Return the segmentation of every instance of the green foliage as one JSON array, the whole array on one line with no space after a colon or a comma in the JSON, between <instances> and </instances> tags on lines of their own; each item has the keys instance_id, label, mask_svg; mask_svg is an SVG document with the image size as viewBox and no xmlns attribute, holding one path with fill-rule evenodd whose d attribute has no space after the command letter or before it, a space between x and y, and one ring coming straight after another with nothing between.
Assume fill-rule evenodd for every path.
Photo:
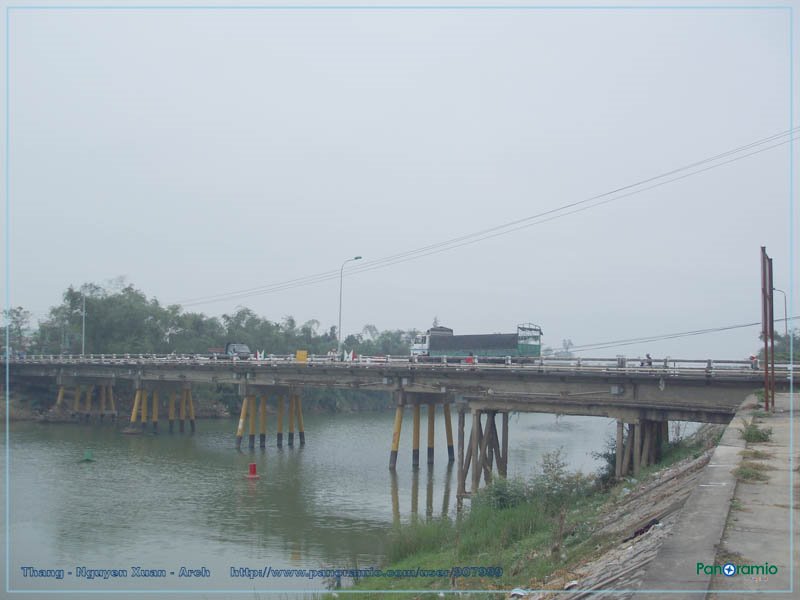
<instances>
[{"instance_id":1,"label":"green foliage","mask_svg":"<svg viewBox=\"0 0 800 600\"><path fill-rule=\"evenodd\" d=\"M509 479L498 478L485 488L481 489L472 502L473 506L484 504L493 509L500 510L512 508L530 500L531 498L531 492L529 486L523 481L519 479Z\"/></svg>"},{"instance_id":2,"label":"green foliage","mask_svg":"<svg viewBox=\"0 0 800 600\"><path fill-rule=\"evenodd\" d=\"M84 298L86 310L86 354L166 354L170 353L187 354L206 353L209 348L222 346L230 341L248 344L251 349L271 354L289 354L301 349L322 356L338 346L336 327L321 332L319 320L310 320L299 326L292 316L286 316L279 322L271 321L255 314L251 309L243 307L217 318L196 312L186 312L178 305L162 306L157 299L148 297L133 286L118 280L105 287L95 284L85 284L79 288L69 287L64 293L60 304L52 308L33 334L30 352L45 354L80 354ZM361 334L347 337L345 348L366 355L408 355L415 330L380 331L373 325L367 325ZM22 339L30 314L19 306L6 316L12 320L12 341Z\"/></svg>"},{"instance_id":3,"label":"green foliage","mask_svg":"<svg viewBox=\"0 0 800 600\"><path fill-rule=\"evenodd\" d=\"M749 421L745 419L742 420L743 426L739 428L743 439L749 443L759 443L769 441L772 435L772 428L761 428L756 424L755 419L751 417Z\"/></svg>"},{"instance_id":4,"label":"green foliage","mask_svg":"<svg viewBox=\"0 0 800 600\"><path fill-rule=\"evenodd\" d=\"M3 331L3 350L8 343L12 350L20 351L26 349L28 340L26 336L30 321L31 313L22 307L14 307L3 311L4 328ZM8 328L8 340L6 340L6 325Z\"/></svg>"},{"instance_id":5,"label":"green foliage","mask_svg":"<svg viewBox=\"0 0 800 600\"><path fill-rule=\"evenodd\" d=\"M758 463L743 461L741 465L734 470L734 474L739 481L750 482L762 482L766 481L770 478L763 472L766 469Z\"/></svg>"},{"instance_id":6,"label":"green foliage","mask_svg":"<svg viewBox=\"0 0 800 600\"><path fill-rule=\"evenodd\" d=\"M800 329L793 329L786 335L775 334L775 361L778 363L789 362L790 339L791 337L795 355L800 347ZM761 347L758 354L759 359L763 365L764 355L764 349ZM763 398L763 389L762 391L762 400Z\"/></svg>"}]
</instances>

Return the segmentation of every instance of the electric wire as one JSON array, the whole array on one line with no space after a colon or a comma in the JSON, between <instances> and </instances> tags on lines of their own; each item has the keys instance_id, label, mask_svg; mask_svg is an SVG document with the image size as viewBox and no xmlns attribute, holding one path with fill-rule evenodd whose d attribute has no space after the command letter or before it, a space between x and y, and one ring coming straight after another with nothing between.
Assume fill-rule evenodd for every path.
<instances>
[{"instance_id":1,"label":"electric wire","mask_svg":"<svg viewBox=\"0 0 800 600\"><path fill-rule=\"evenodd\" d=\"M351 275L387 267L480 242L591 209L723 166L790 143L798 139L792 135L800 130L799 126L753 142L646 179L552 209L485 229L414 249L365 262L348 270L346 274ZM189 299L175 303L185 307L230 300L234 300L307 286L336 279L341 273L336 269L257 287ZM745 154L740 153L787 136L792 136L788 139ZM657 181L689 169L697 169L685 174L662 181ZM695 168L733 155L730 159L712 164L701 169ZM658 182L651 185L645 185L654 181ZM619 192L633 190L623 194Z\"/></svg>"}]
</instances>

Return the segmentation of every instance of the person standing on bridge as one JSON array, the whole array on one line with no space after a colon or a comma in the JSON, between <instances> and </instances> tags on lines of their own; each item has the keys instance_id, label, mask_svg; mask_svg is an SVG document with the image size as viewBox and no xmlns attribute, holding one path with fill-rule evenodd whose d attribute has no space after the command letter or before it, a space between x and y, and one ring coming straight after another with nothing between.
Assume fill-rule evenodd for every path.
<instances>
[{"instance_id":1,"label":"person standing on bridge","mask_svg":"<svg viewBox=\"0 0 800 600\"><path fill-rule=\"evenodd\" d=\"M653 363L653 361L651 356L648 352L646 355L646 364L648 367L652 367Z\"/></svg>"}]
</instances>

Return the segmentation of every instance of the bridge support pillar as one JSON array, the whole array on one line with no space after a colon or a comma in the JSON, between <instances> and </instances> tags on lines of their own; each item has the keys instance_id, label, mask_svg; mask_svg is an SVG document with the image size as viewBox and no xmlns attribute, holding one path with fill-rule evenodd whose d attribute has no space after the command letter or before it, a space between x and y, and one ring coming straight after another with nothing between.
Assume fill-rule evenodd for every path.
<instances>
[{"instance_id":1,"label":"bridge support pillar","mask_svg":"<svg viewBox=\"0 0 800 600\"><path fill-rule=\"evenodd\" d=\"M115 421L117 416L117 410L115 404L115 400L113 392L113 385L107 385L107 396L111 412L112 421Z\"/></svg>"},{"instance_id":2,"label":"bridge support pillar","mask_svg":"<svg viewBox=\"0 0 800 600\"><path fill-rule=\"evenodd\" d=\"M131 414L130 421L130 426L132 427L136 424L136 420L138 415L139 406L141 399L141 389L136 388L134 398Z\"/></svg>"},{"instance_id":3,"label":"bridge support pillar","mask_svg":"<svg viewBox=\"0 0 800 600\"><path fill-rule=\"evenodd\" d=\"M177 396L177 391L174 390L170 392L168 410L169 428L169 432L171 435L174 431L175 409L176 398Z\"/></svg>"},{"instance_id":4,"label":"bridge support pillar","mask_svg":"<svg viewBox=\"0 0 800 600\"><path fill-rule=\"evenodd\" d=\"M303 416L302 409L302 402L301 395L298 394L296 397L296 405L297 417L298 433L300 446L305 446L305 437Z\"/></svg>"},{"instance_id":5,"label":"bridge support pillar","mask_svg":"<svg viewBox=\"0 0 800 600\"><path fill-rule=\"evenodd\" d=\"M420 430L420 407L418 402L415 398L413 406L413 415L412 460L412 468L417 469L419 466L419 452Z\"/></svg>"},{"instance_id":6,"label":"bridge support pillar","mask_svg":"<svg viewBox=\"0 0 800 600\"><path fill-rule=\"evenodd\" d=\"M434 455L435 411L435 404L431 402L427 402L427 418L428 416L427 439L428 444L427 451L427 465L434 465Z\"/></svg>"},{"instance_id":7,"label":"bridge support pillar","mask_svg":"<svg viewBox=\"0 0 800 600\"><path fill-rule=\"evenodd\" d=\"M288 422L289 431L288 432L288 445L293 447L294 439L294 422L296 410L296 396L293 391L290 395Z\"/></svg>"},{"instance_id":8,"label":"bridge support pillar","mask_svg":"<svg viewBox=\"0 0 800 600\"><path fill-rule=\"evenodd\" d=\"M106 386L102 384L99 388L99 407L100 421L103 422L106 410Z\"/></svg>"},{"instance_id":9,"label":"bridge support pillar","mask_svg":"<svg viewBox=\"0 0 800 600\"><path fill-rule=\"evenodd\" d=\"M85 422L89 422L92 408L92 403L95 386L93 385L89 385L87 391L84 408L84 418Z\"/></svg>"},{"instance_id":10,"label":"bridge support pillar","mask_svg":"<svg viewBox=\"0 0 800 600\"><path fill-rule=\"evenodd\" d=\"M255 395L250 395L246 397L248 406L249 426L248 448L252 450L255 448L256 416L256 399Z\"/></svg>"},{"instance_id":11,"label":"bridge support pillar","mask_svg":"<svg viewBox=\"0 0 800 600\"><path fill-rule=\"evenodd\" d=\"M278 394L277 401L277 413L276 442L278 447L282 447L283 441L283 428L284 406L284 394Z\"/></svg>"},{"instance_id":12,"label":"bridge support pillar","mask_svg":"<svg viewBox=\"0 0 800 600\"><path fill-rule=\"evenodd\" d=\"M154 434L158 432L159 406L160 402L158 390L154 390L152 397L152 428Z\"/></svg>"},{"instance_id":13,"label":"bridge support pillar","mask_svg":"<svg viewBox=\"0 0 800 600\"><path fill-rule=\"evenodd\" d=\"M58 390L56 402L56 407L60 407L63 401L64 396L65 386L63 385L59 385Z\"/></svg>"},{"instance_id":14,"label":"bridge support pillar","mask_svg":"<svg viewBox=\"0 0 800 600\"><path fill-rule=\"evenodd\" d=\"M451 419L450 404L449 402L445 401L443 405L443 413L444 415L448 455L448 463L452 464L455 459L454 454L453 439Z\"/></svg>"},{"instance_id":15,"label":"bridge support pillar","mask_svg":"<svg viewBox=\"0 0 800 600\"><path fill-rule=\"evenodd\" d=\"M148 391L145 389L141 389L141 400L140 404L141 416L141 428L143 432L146 428L148 412Z\"/></svg>"},{"instance_id":16,"label":"bridge support pillar","mask_svg":"<svg viewBox=\"0 0 800 600\"><path fill-rule=\"evenodd\" d=\"M181 397L179 411L179 432L184 434L185 427L186 413L187 403L186 390L182 388L181 393Z\"/></svg>"},{"instance_id":17,"label":"bridge support pillar","mask_svg":"<svg viewBox=\"0 0 800 600\"><path fill-rule=\"evenodd\" d=\"M74 392L73 409L72 414L73 412L73 417L79 414L80 408L80 402L82 394L82 389L81 385L76 385Z\"/></svg>"},{"instance_id":18,"label":"bridge support pillar","mask_svg":"<svg viewBox=\"0 0 800 600\"><path fill-rule=\"evenodd\" d=\"M633 424L634 432L633 445L633 473L635 477L639 475L641 466L642 444L642 427L641 421Z\"/></svg>"},{"instance_id":19,"label":"bridge support pillar","mask_svg":"<svg viewBox=\"0 0 800 600\"><path fill-rule=\"evenodd\" d=\"M393 430L392 444L390 454L389 469L394 472L396 467L403 416L405 400L405 394L402 390L398 390L392 393L395 399L396 409Z\"/></svg>"},{"instance_id":20,"label":"bridge support pillar","mask_svg":"<svg viewBox=\"0 0 800 600\"><path fill-rule=\"evenodd\" d=\"M266 449L266 398L263 394L259 396L259 422L260 427L259 436L259 445L261 449Z\"/></svg>"},{"instance_id":21,"label":"bridge support pillar","mask_svg":"<svg viewBox=\"0 0 800 600\"><path fill-rule=\"evenodd\" d=\"M249 400L249 396L243 394L240 416L238 423L236 437L236 446L237 450L241 449L242 438L243 438Z\"/></svg>"},{"instance_id":22,"label":"bridge support pillar","mask_svg":"<svg viewBox=\"0 0 800 600\"><path fill-rule=\"evenodd\" d=\"M187 387L186 391L186 395L188 403L189 415L190 429L190 433L194 434L196 430L195 410L191 388L192 387Z\"/></svg>"},{"instance_id":23,"label":"bridge support pillar","mask_svg":"<svg viewBox=\"0 0 800 600\"><path fill-rule=\"evenodd\" d=\"M615 449L615 479L619 480L622 476L623 453L624 443L624 424L622 420L617 420L617 425Z\"/></svg>"}]
</instances>

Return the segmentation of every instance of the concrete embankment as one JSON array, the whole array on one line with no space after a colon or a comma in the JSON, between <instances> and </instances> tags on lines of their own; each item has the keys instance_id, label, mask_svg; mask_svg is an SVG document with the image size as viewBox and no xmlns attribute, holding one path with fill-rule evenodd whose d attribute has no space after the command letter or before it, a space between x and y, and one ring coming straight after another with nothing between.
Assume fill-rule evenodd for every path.
<instances>
[{"instance_id":1,"label":"concrete embankment","mask_svg":"<svg viewBox=\"0 0 800 600\"><path fill-rule=\"evenodd\" d=\"M798 500L798 451L790 446L798 437L798 418L792 418L788 393L776 396L776 411L770 415L757 410L754 396L744 403L714 448L693 460L684 461L659 473L624 497L603 517L596 535L599 540L605 535L613 542L599 549L597 557L566 572L554 574L546 587L561 590L557 593L539 591L523 596L532 599L626 598L640 600L697 598L744 598L763 597L764 592L789 594L798 588L797 518ZM742 435L746 420L761 431L772 430L770 440L759 443L746 443ZM739 570L735 575L716 574L728 562ZM768 572L753 573L755 565Z\"/></svg>"}]
</instances>

